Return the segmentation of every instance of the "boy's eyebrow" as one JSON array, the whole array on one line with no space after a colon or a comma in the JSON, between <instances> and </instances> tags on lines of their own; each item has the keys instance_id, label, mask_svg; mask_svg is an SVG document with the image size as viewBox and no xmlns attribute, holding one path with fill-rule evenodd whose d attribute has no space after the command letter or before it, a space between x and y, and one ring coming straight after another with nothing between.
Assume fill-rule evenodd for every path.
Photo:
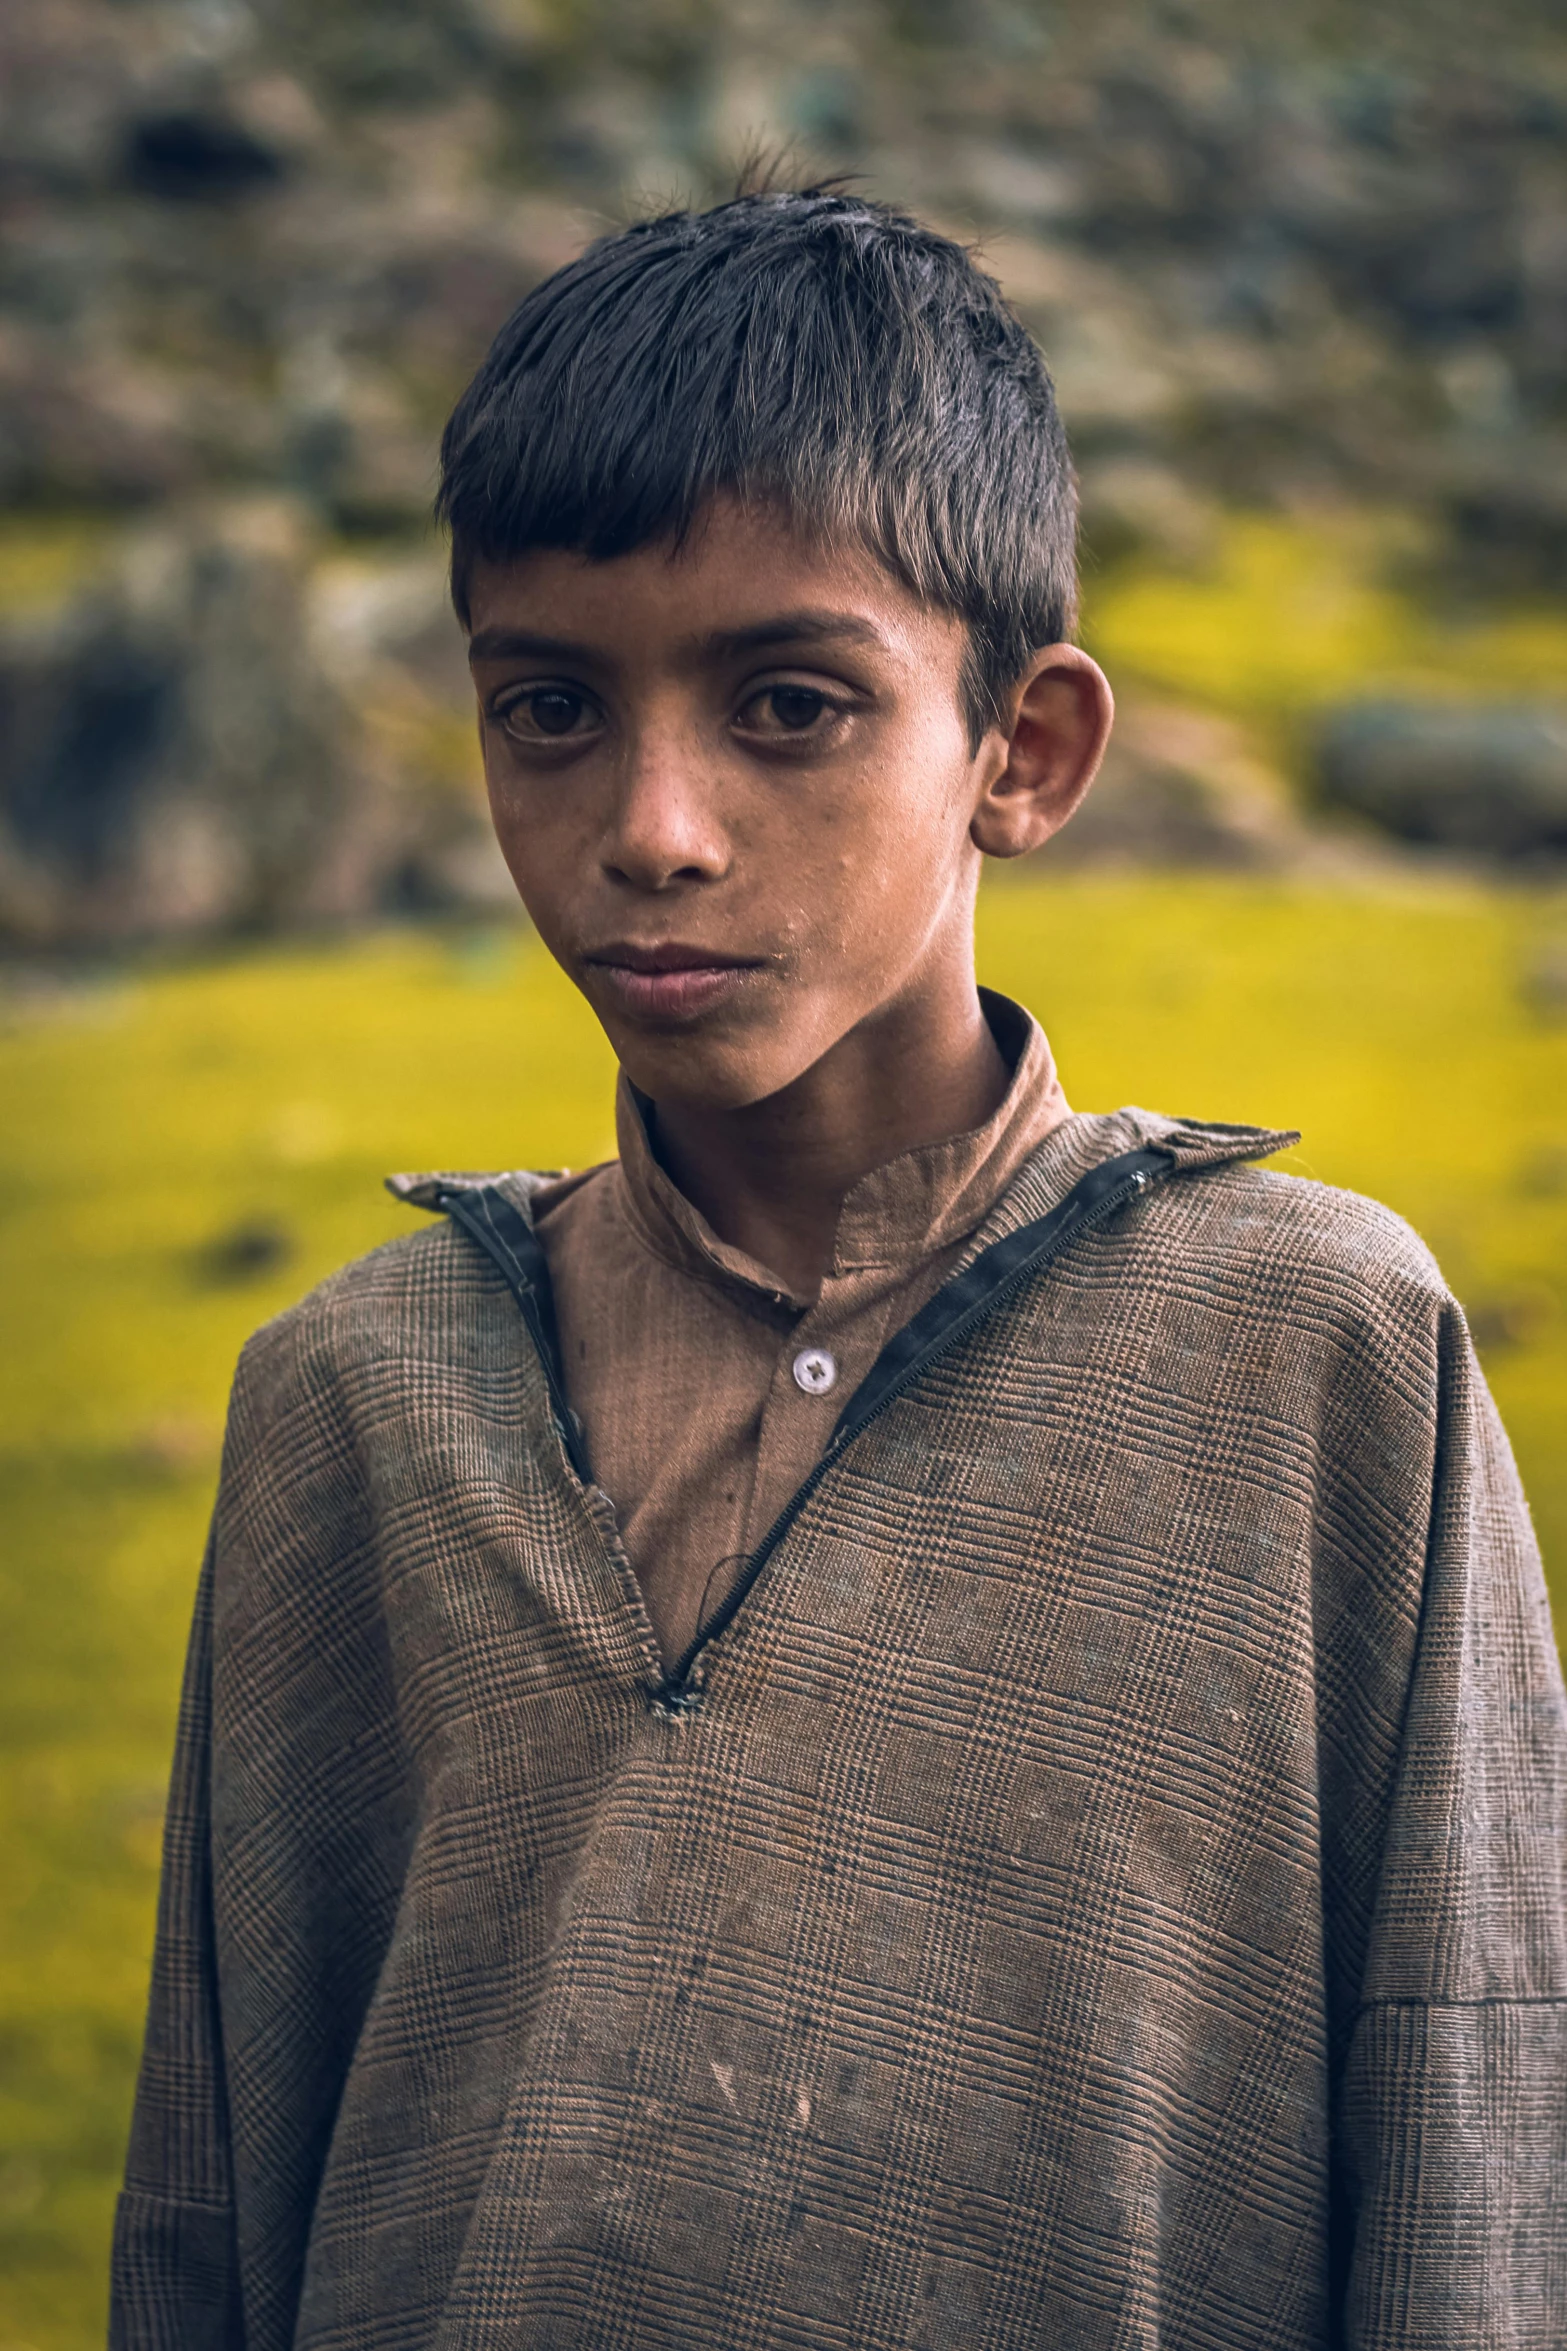
<instances>
[{"instance_id":1,"label":"boy's eyebrow","mask_svg":"<svg viewBox=\"0 0 1567 2351\"><path fill-rule=\"evenodd\" d=\"M715 632L701 640L701 650L723 658L763 650L785 643L818 643L827 641L881 644L881 634L871 623L853 615L826 609L801 609L776 616L746 628Z\"/></svg>"},{"instance_id":2,"label":"boy's eyebrow","mask_svg":"<svg viewBox=\"0 0 1567 2351\"><path fill-rule=\"evenodd\" d=\"M881 633L871 623L852 614L814 607L784 613L741 629L714 632L699 639L696 649L705 656L723 659L769 649L782 644L843 643L882 643ZM479 631L469 640L468 653L470 663L521 658L586 662L597 657L593 647L524 630L497 627Z\"/></svg>"},{"instance_id":3,"label":"boy's eyebrow","mask_svg":"<svg viewBox=\"0 0 1567 2351\"><path fill-rule=\"evenodd\" d=\"M468 656L470 663L523 657L585 661L593 658L592 648L573 642L517 629L491 628L476 633L469 639Z\"/></svg>"}]
</instances>

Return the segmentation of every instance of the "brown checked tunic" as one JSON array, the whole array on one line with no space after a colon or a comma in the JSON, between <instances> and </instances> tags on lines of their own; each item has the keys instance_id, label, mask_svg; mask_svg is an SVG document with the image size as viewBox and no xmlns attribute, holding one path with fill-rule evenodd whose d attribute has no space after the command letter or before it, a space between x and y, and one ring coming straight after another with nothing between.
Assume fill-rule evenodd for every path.
<instances>
[{"instance_id":1,"label":"brown checked tunic","mask_svg":"<svg viewBox=\"0 0 1567 2351\"><path fill-rule=\"evenodd\" d=\"M906 1152L856 1183L842 1206L832 1260L817 1296L794 1297L765 1266L721 1241L660 1168L650 1148L644 1110L623 1078L617 1096L618 1161L540 1189L532 1205L551 1280L565 1383L598 1485L613 1499L624 1545L637 1574L670 1558L698 1561L710 1591L720 1593L819 1458L846 1399L871 1368L883 1344L939 1287L1022 1164L1069 1112L1043 1030L1020 1008L987 991L986 1012L1014 1077L997 1113L979 1129Z\"/></svg>"},{"instance_id":2,"label":"brown checked tunic","mask_svg":"<svg viewBox=\"0 0 1567 2351\"><path fill-rule=\"evenodd\" d=\"M745 1552L686 1657L658 1655L621 1537L678 1539L650 1503L680 1473L678 1415L618 1515L591 1478L615 1449L613 1370L571 1374L593 1277L562 1274L563 1384L542 1242L530 1225L538 1178L435 1178L403 1189L447 1215L346 1270L251 1341L239 1372L181 1719L148 2039L116 2246L114 2341L125 2351L729 2351L989 2347L1033 2351L1526 2351L1567 2343L1567 1723L1537 1558L1512 1464L1458 1310L1408 1228L1372 1204L1248 1165L1283 1138L1128 1112L1060 1118L1009 1172L934 1291L866 1368L850 1312L826 1448L757 1542L766 1478L700 1539ZM766 1398L794 1332L763 1316L769 1343Z\"/></svg>"}]
</instances>

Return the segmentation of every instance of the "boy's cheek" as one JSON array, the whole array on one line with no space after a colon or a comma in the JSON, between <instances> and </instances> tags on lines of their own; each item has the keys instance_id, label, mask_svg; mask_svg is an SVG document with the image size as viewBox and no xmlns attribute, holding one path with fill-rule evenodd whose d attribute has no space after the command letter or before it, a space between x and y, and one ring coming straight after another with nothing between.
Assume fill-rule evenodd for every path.
<instances>
[{"instance_id":1,"label":"boy's cheek","mask_svg":"<svg viewBox=\"0 0 1567 2351\"><path fill-rule=\"evenodd\" d=\"M569 963L563 952L565 926L557 887L550 886L562 875L571 872L574 860L551 840L552 828L531 820L513 796L491 789L490 802L493 830L521 902L546 948L557 960Z\"/></svg>"},{"instance_id":2,"label":"boy's cheek","mask_svg":"<svg viewBox=\"0 0 1567 2351\"><path fill-rule=\"evenodd\" d=\"M557 845L561 834L569 828L570 800L565 793L540 791L537 778L522 778L507 770L507 764L498 753L485 761L485 778L492 828L520 889L523 885L525 869L537 870L564 852Z\"/></svg>"}]
</instances>

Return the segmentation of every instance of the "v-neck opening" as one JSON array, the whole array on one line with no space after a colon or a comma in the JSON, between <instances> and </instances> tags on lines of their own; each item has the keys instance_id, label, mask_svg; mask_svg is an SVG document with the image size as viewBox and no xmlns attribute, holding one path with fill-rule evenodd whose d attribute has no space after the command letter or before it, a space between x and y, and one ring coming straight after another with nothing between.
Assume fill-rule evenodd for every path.
<instances>
[{"instance_id":1,"label":"v-neck opening","mask_svg":"<svg viewBox=\"0 0 1567 2351\"><path fill-rule=\"evenodd\" d=\"M640 1578L620 1535L614 1500L594 1479L579 1421L569 1405L556 1341L549 1267L533 1225L499 1185L455 1187L432 1198L491 1259L517 1299L525 1329L540 1361L564 1468L622 1587L640 1647L656 1678L645 1686L649 1707L668 1716L689 1713L701 1697L701 1662L738 1616L768 1563L824 1479L860 1433L1007 1296L1081 1235L1175 1167L1173 1152L1147 1145L1093 1164L1044 1215L1002 1234L966 1256L930 1299L884 1343L869 1373L847 1401L821 1454L743 1562L728 1591L672 1664L657 1631Z\"/></svg>"}]
</instances>

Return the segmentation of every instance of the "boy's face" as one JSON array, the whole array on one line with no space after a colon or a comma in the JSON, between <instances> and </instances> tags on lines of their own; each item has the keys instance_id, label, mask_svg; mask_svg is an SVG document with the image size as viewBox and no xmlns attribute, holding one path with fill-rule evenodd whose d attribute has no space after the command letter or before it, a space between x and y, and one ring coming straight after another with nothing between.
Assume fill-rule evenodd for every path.
<instances>
[{"instance_id":1,"label":"boy's face","mask_svg":"<svg viewBox=\"0 0 1567 2351\"><path fill-rule=\"evenodd\" d=\"M629 1077L650 1098L737 1109L781 1091L854 1030L888 1013L968 959L980 847L1030 847L1071 810L1029 814L1006 782L1013 745L1000 729L971 751L959 695L965 628L920 602L867 554L819 547L775 516L719 502L681 552L655 546L599 563L554 550L473 572L470 649L491 807L500 845L540 937L594 1006ZM1067 701L1081 708L1083 656L1072 656Z\"/></svg>"}]
</instances>

